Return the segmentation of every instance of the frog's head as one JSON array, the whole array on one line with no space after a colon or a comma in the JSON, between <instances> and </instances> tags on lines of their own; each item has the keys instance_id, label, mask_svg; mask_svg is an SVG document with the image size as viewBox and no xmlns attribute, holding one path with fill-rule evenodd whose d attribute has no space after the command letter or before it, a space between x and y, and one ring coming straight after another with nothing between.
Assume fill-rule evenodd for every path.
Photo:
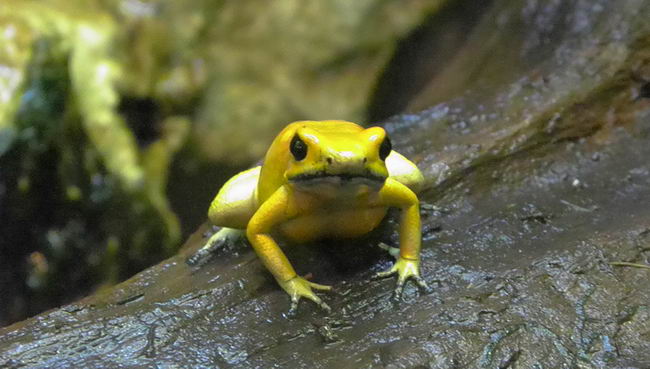
<instances>
[{"instance_id":1,"label":"frog's head","mask_svg":"<svg viewBox=\"0 0 650 369\"><path fill-rule=\"evenodd\" d=\"M373 188L378 188L382 186L388 176L388 172L385 162L392 149L390 141L384 129L380 127L374 127L365 129L353 123L341 121L326 121L324 122L295 122L296 128L288 143L287 150L291 153L287 157L288 161L285 173L286 180L294 185L309 187L320 184L343 185L366 185Z\"/></svg>"}]
</instances>

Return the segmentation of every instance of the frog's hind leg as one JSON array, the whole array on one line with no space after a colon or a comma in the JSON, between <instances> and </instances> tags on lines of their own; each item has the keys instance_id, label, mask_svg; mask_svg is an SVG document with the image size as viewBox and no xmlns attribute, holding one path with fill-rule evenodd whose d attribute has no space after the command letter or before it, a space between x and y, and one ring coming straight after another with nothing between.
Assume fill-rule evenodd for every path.
<instances>
[{"instance_id":1,"label":"frog's hind leg","mask_svg":"<svg viewBox=\"0 0 650 369\"><path fill-rule=\"evenodd\" d=\"M219 231L210 236L206 244L186 261L191 265L201 265L208 261L211 255L218 249L229 243L232 243L244 237L246 225L257 209L257 185L261 168L257 166L236 175L224 184L211 204L208 212L208 216L212 224L221 227Z\"/></svg>"},{"instance_id":2,"label":"frog's hind leg","mask_svg":"<svg viewBox=\"0 0 650 369\"><path fill-rule=\"evenodd\" d=\"M257 188L261 167L259 166L242 172L236 175L224 184L212 202L207 215L212 223L217 226L241 229L245 229L249 221L257 209Z\"/></svg>"},{"instance_id":3,"label":"frog's hind leg","mask_svg":"<svg viewBox=\"0 0 650 369\"><path fill-rule=\"evenodd\" d=\"M245 234L245 230L223 227L210 236L204 246L202 247L187 259L187 264L194 266L202 266L210 260L211 256L215 254L216 251L220 249L236 242L239 240L244 238Z\"/></svg>"}]
</instances>

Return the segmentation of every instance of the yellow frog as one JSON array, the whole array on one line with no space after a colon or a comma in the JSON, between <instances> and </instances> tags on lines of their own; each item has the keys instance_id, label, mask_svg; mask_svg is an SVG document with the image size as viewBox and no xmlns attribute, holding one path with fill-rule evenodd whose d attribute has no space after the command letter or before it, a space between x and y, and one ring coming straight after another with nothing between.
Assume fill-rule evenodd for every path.
<instances>
[{"instance_id":1,"label":"yellow frog","mask_svg":"<svg viewBox=\"0 0 650 369\"><path fill-rule=\"evenodd\" d=\"M286 126L272 142L262 165L237 174L222 187L209 208L208 217L213 224L222 227L197 254L205 253L216 244L240 235L244 232L261 261L291 298L290 312L295 311L301 296L310 299L326 310L331 310L312 290L331 290L330 286L316 284L298 276L274 237L280 235L293 242L299 243L323 237L350 238L361 236L376 228L385 216L389 207L401 208L399 257L393 267L376 275L382 277L398 274L396 294L400 295L405 281L412 277L418 285L426 289L426 284L419 274L419 258L421 239L419 204L416 194L423 182L423 177L416 165L392 149L390 141L384 129L379 127L364 128L351 122L333 121L297 121Z\"/></svg>"}]
</instances>

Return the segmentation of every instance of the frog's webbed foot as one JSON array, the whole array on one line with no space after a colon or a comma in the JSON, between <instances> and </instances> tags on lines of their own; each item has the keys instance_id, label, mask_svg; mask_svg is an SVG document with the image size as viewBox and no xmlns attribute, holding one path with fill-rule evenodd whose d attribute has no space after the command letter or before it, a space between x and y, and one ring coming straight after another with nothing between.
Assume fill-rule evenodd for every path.
<instances>
[{"instance_id":1,"label":"frog's webbed foot","mask_svg":"<svg viewBox=\"0 0 650 369\"><path fill-rule=\"evenodd\" d=\"M400 257L397 257L395 264L387 271L377 273L374 278L384 278L397 274L398 278L395 290L395 298L399 299L401 297L405 283L409 278L413 279L419 287L426 291L429 291L429 287L420 275L419 272L419 267L420 261L417 259L408 259Z\"/></svg>"},{"instance_id":2,"label":"frog's webbed foot","mask_svg":"<svg viewBox=\"0 0 650 369\"><path fill-rule=\"evenodd\" d=\"M186 260L186 263L191 266L195 266L199 267L204 265L209 261L216 251L231 244L243 236L243 231L236 229L223 227L217 232L212 234L204 246L197 251Z\"/></svg>"},{"instance_id":3,"label":"frog's webbed foot","mask_svg":"<svg viewBox=\"0 0 650 369\"><path fill-rule=\"evenodd\" d=\"M331 286L323 285L307 281L306 279L298 276L283 282L278 280L279 285L288 293L291 299L291 305L288 313L291 317L296 314L297 309L300 298L304 297L311 300L328 313L331 311L331 308L316 295L312 290L312 288L318 290L327 291L331 291Z\"/></svg>"}]
</instances>

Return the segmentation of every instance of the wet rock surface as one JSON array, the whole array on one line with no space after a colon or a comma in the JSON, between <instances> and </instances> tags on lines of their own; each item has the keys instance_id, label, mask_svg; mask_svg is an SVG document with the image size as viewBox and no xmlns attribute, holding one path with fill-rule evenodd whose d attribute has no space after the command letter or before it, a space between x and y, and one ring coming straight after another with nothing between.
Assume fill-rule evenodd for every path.
<instances>
[{"instance_id":1,"label":"wet rock surface","mask_svg":"<svg viewBox=\"0 0 650 369\"><path fill-rule=\"evenodd\" d=\"M469 173L436 202L442 211L426 210L424 228L423 274L434 291L424 294L409 284L402 302L391 301L392 280L368 281L372 273L386 267L390 261L371 248L374 238L394 238L387 223L381 234L350 244L324 243L290 251L290 256L302 273L311 272L317 281L335 285L336 293L325 296L334 312L326 317L314 305L303 302L297 317L285 318L288 300L245 245L222 251L212 261L197 270L186 266L184 258L202 242L200 231L190 241L186 252L140 274L111 291L0 330L0 356L7 367L83 367L175 365L179 367L312 367L319 368L408 367L446 368L461 367L562 367L643 368L650 364L649 269L610 264L619 261L647 263L650 255L650 212L644 202L650 195L650 148L647 144L650 120L612 131L602 145L593 136L586 139L568 140L520 153Z\"/></svg>"},{"instance_id":2,"label":"wet rock surface","mask_svg":"<svg viewBox=\"0 0 650 369\"><path fill-rule=\"evenodd\" d=\"M334 284L336 292L325 297L334 310L328 317L311 304L302 302L297 317L285 318L288 300L245 245L222 251L212 261L198 269L189 268L183 260L202 242L200 233L194 235L186 252L140 274L104 295L98 295L0 330L0 354L6 367L136 367L162 365L182 367L264 367L363 368L367 367L428 368L481 367L557 368L562 367L643 368L650 365L650 270L611 264L620 261L647 264L650 256L650 212L644 202L650 195L650 148L647 144L650 120L610 132L605 144L597 144L595 138L569 140L521 153L469 173L436 203L443 211L426 210L424 228L423 274L434 291L424 294L409 284L402 302L392 301L393 280L369 281L371 274L388 266L389 258L371 249L374 238L394 238L387 223L383 233L351 244L323 243L289 251L299 271L312 273L316 281Z\"/></svg>"},{"instance_id":3,"label":"wet rock surface","mask_svg":"<svg viewBox=\"0 0 650 369\"><path fill-rule=\"evenodd\" d=\"M645 368L650 366L650 271L650 214L647 200L650 196L650 101L645 93L650 62L650 23L650 5L641 1L593 1L576 4L569 14L582 16L582 27L591 27L592 42L561 43L544 53L531 69L490 92L476 91L416 114L399 116L386 123L396 148L416 161L427 177L427 190L422 194L423 208L423 276L433 291L424 293L408 283L402 302L391 299L395 280L369 281L373 274L390 266L391 258L374 245L381 241L395 245L394 220L388 219L378 231L363 240L325 242L288 248L288 256L301 274L311 274L315 282L334 285L336 292L322 295L333 311L327 316L312 304L302 301L296 317L285 317L290 302L245 243L220 251L210 262L195 269L184 262L204 241L201 229L188 240L182 253L107 291L0 330L0 366L40 368L90 367L349 368ZM544 8L535 11L507 13L525 20L538 19L539 30L544 30Z\"/></svg>"}]
</instances>

